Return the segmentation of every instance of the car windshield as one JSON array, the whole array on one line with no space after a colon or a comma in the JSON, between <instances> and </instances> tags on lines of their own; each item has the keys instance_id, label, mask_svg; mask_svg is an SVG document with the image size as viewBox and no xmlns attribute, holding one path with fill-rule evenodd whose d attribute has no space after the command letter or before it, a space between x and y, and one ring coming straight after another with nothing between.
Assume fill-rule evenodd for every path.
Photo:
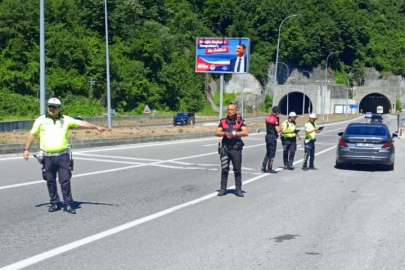
<instances>
[{"instance_id":1,"label":"car windshield","mask_svg":"<svg viewBox=\"0 0 405 270\"><path fill-rule=\"evenodd\" d=\"M186 113L179 113L175 116L180 117L181 117L184 116L182 117L189 115Z\"/></svg>"},{"instance_id":2,"label":"car windshield","mask_svg":"<svg viewBox=\"0 0 405 270\"><path fill-rule=\"evenodd\" d=\"M345 134L346 135L370 135L385 136L388 134L387 133L386 129L382 126L350 126L346 129Z\"/></svg>"}]
</instances>

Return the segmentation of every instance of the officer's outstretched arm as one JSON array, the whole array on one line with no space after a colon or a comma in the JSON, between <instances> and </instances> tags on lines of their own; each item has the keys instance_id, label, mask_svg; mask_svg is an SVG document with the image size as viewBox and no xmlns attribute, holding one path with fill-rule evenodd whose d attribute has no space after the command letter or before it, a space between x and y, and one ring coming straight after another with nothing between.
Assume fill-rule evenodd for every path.
<instances>
[{"instance_id":1,"label":"officer's outstretched arm","mask_svg":"<svg viewBox=\"0 0 405 270\"><path fill-rule=\"evenodd\" d=\"M84 120L83 120L79 122L78 126L83 128L96 129L101 132L109 130L107 128L98 126L90 123Z\"/></svg>"}]
</instances>

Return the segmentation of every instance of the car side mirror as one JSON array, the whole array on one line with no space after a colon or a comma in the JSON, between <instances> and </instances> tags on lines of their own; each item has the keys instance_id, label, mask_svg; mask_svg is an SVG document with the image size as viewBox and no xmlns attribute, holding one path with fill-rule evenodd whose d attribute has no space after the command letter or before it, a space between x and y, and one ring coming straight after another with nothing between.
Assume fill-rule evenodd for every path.
<instances>
[{"instance_id":1,"label":"car side mirror","mask_svg":"<svg viewBox=\"0 0 405 270\"><path fill-rule=\"evenodd\" d=\"M344 132L340 132L336 135L340 136L343 136Z\"/></svg>"}]
</instances>

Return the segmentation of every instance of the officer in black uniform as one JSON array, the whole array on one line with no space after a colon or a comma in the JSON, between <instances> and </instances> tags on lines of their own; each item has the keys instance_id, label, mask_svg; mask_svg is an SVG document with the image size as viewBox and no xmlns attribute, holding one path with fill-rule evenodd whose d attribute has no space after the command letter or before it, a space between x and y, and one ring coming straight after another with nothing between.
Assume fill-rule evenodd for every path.
<instances>
[{"instance_id":1,"label":"officer in black uniform","mask_svg":"<svg viewBox=\"0 0 405 270\"><path fill-rule=\"evenodd\" d=\"M271 173L277 173L277 171L273 169L273 164L276 152L278 135L282 130L279 124L279 119L278 115L280 114L280 110L278 106L274 106L272 109L272 114L268 115L265 120L266 126L266 135L265 139L266 143L266 154L263 161L261 169L262 172Z\"/></svg>"},{"instance_id":2,"label":"officer in black uniform","mask_svg":"<svg viewBox=\"0 0 405 270\"><path fill-rule=\"evenodd\" d=\"M235 180L235 196L242 197L244 196L241 189L242 185L241 167L242 161L242 152L243 144L241 137L248 136L248 130L243 119L237 114L237 107L235 103L229 103L227 107L228 117L221 119L217 129L216 128L215 136L222 137L222 144L219 148L220 159L222 168L221 173L220 192L219 190L218 196L226 195L227 191L227 183L231 160L232 162Z\"/></svg>"}]
</instances>

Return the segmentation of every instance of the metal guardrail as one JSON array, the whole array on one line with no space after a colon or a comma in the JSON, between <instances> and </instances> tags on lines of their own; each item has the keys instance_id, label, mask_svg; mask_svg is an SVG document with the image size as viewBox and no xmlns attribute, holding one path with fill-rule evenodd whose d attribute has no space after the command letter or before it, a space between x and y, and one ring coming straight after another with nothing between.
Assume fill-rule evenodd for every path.
<instances>
[{"instance_id":1,"label":"metal guardrail","mask_svg":"<svg viewBox=\"0 0 405 270\"><path fill-rule=\"evenodd\" d=\"M34 120L24 120L22 121L14 121L4 122L0 122L0 132L8 132L16 130L27 130L31 128L34 122Z\"/></svg>"},{"instance_id":2,"label":"metal guardrail","mask_svg":"<svg viewBox=\"0 0 405 270\"><path fill-rule=\"evenodd\" d=\"M17 130L30 130L35 120L21 120L19 121L14 121L0 122L0 132L11 132ZM112 117L112 122L115 123L122 121L143 121L164 120L173 119L173 116L127 116L125 117ZM108 121L107 116L103 117L84 117L83 119L89 122L94 123L102 123Z\"/></svg>"}]
</instances>

